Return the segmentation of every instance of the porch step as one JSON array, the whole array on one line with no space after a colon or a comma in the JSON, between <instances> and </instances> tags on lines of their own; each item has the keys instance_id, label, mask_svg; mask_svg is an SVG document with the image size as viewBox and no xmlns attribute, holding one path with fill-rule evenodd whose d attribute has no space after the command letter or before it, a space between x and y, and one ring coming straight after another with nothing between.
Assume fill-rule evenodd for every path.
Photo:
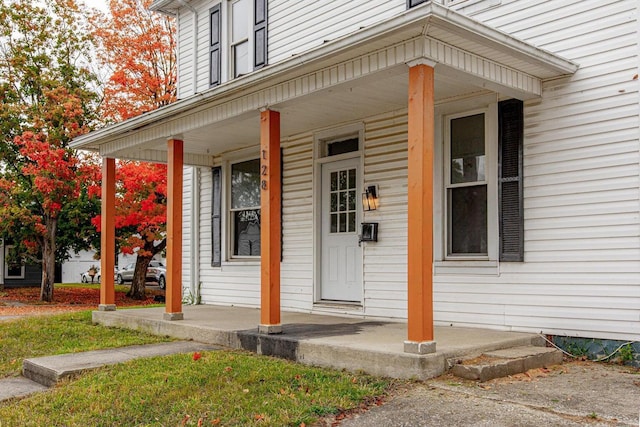
<instances>
[{"instance_id":1,"label":"porch step","mask_svg":"<svg viewBox=\"0 0 640 427\"><path fill-rule=\"evenodd\" d=\"M483 353L480 357L464 361L453 366L451 369L452 374L465 379L478 380L482 382L498 378L525 372L532 369L561 364L563 359L562 353L558 350L554 348L527 346L522 346Z\"/></svg>"}]
</instances>

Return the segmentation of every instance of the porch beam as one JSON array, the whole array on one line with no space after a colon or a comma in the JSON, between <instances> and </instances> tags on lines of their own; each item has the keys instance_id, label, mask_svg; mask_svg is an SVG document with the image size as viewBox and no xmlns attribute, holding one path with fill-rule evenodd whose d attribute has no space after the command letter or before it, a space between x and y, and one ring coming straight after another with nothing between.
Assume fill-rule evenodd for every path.
<instances>
[{"instance_id":1,"label":"porch beam","mask_svg":"<svg viewBox=\"0 0 640 427\"><path fill-rule=\"evenodd\" d=\"M115 260L115 159L104 157L102 161L101 219L101 229L100 233L101 245L101 254L100 265L101 269L100 288L100 298L99 311L112 311L116 309L115 300L114 272Z\"/></svg>"},{"instance_id":2,"label":"porch beam","mask_svg":"<svg viewBox=\"0 0 640 427\"><path fill-rule=\"evenodd\" d=\"M435 352L433 316L433 283L432 279L433 263L433 168L434 144L434 64L427 60L409 63L408 121L408 337L404 346L405 352L422 354Z\"/></svg>"},{"instance_id":3,"label":"porch beam","mask_svg":"<svg viewBox=\"0 0 640 427\"><path fill-rule=\"evenodd\" d=\"M280 280L281 240L281 205L282 201L281 188L280 122L280 112L269 110L263 110L260 117L260 137L261 211L261 322L259 329L261 333L281 333Z\"/></svg>"},{"instance_id":4,"label":"porch beam","mask_svg":"<svg viewBox=\"0 0 640 427\"><path fill-rule=\"evenodd\" d=\"M182 221L183 185L184 143L180 139L169 139L167 145L167 160L168 164L167 171L167 194L168 198L167 205L167 265L166 300L164 320L183 320L182 305Z\"/></svg>"}]
</instances>

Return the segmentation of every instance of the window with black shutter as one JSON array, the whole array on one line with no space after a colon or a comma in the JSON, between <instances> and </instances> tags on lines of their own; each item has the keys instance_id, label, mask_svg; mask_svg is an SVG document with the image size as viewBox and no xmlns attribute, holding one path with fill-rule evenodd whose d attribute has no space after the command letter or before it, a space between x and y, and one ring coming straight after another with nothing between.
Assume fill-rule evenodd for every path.
<instances>
[{"instance_id":1,"label":"window with black shutter","mask_svg":"<svg viewBox=\"0 0 640 427\"><path fill-rule=\"evenodd\" d=\"M522 178L523 160L523 104L521 100L511 99L499 103L498 107L499 133L498 186L499 208L499 232L500 236L499 257L500 261L524 261L524 229L523 206L523 182Z\"/></svg>"}]
</instances>

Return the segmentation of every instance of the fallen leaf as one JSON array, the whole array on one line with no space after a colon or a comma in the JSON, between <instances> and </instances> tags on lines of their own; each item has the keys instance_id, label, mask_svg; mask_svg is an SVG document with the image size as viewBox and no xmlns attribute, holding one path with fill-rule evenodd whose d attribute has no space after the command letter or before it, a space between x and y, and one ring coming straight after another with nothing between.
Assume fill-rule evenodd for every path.
<instances>
[{"instance_id":1,"label":"fallen leaf","mask_svg":"<svg viewBox=\"0 0 640 427\"><path fill-rule=\"evenodd\" d=\"M224 371L228 372L232 371L232 367L228 366L224 368Z\"/></svg>"},{"instance_id":2,"label":"fallen leaf","mask_svg":"<svg viewBox=\"0 0 640 427\"><path fill-rule=\"evenodd\" d=\"M638 80L639 75L637 74L635 74L632 79L633 80Z\"/></svg>"},{"instance_id":3,"label":"fallen leaf","mask_svg":"<svg viewBox=\"0 0 640 427\"><path fill-rule=\"evenodd\" d=\"M249 393L249 389L243 389L243 393Z\"/></svg>"},{"instance_id":4,"label":"fallen leaf","mask_svg":"<svg viewBox=\"0 0 640 427\"><path fill-rule=\"evenodd\" d=\"M186 424L190 418L190 416L189 415L185 415L184 418L183 418L181 423L183 426L186 425Z\"/></svg>"},{"instance_id":5,"label":"fallen leaf","mask_svg":"<svg viewBox=\"0 0 640 427\"><path fill-rule=\"evenodd\" d=\"M254 417L256 421L264 420L264 415L262 414L256 414Z\"/></svg>"},{"instance_id":6,"label":"fallen leaf","mask_svg":"<svg viewBox=\"0 0 640 427\"><path fill-rule=\"evenodd\" d=\"M220 418L215 418L217 419L213 419L211 422L212 425L216 425L220 424L221 421Z\"/></svg>"},{"instance_id":7,"label":"fallen leaf","mask_svg":"<svg viewBox=\"0 0 640 427\"><path fill-rule=\"evenodd\" d=\"M199 418L198 421L197 425L198 427L202 427L203 423L203 418Z\"/></svg>"},{"instance_id":8,"label":"fallen leaf","mask_svg":"<svg viewBox=\"0 0 640 427\"><path fill-rule=\"evenodd\" d=\"M194 352L193 357L192 357L194 361L196 361L200 359L201 357L201 353L199 352Z\"/></svg>"}]
</instances>

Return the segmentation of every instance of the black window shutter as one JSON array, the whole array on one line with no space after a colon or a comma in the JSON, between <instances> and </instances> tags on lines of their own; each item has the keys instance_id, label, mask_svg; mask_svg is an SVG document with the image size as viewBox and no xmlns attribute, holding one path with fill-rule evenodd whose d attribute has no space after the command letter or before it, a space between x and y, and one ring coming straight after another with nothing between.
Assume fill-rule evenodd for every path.
<instances>
[{"instance_id":1,"label":"black window shutter","mask_svg":"<svg viewBox=\"0 0 640 427\"><path fill-rule=\"evenodd\" d=\"M414 7L423 3L427 2L429 0L408 0L406 1L407 9Z\"/></svg>"},{"instance_id":2,"label":"black window shutter","mask_svg":"<svg viewBox=\"0 0 640 427\"><path fill-rule=\"evenodd\" d=\"M222 259L221 247L222 237L221 222L222 194L221 167L214 167L212 170L212 223L212 267L220 267Z\"/></svg>"},{"instance_id":3,"label":"black window shutter","mask_svg":"<svg viewBox=\"0 0 640 427\"><path fill-rule=\"evenodd\" d=\"M221 5L218 4L209 10L210 16L210 49L209 47L210 55L210 80L209 82L210 86L215 86L221 84Z\"/></svg>"},{"instance_id":4,"label":"black window shutter","mask_svg":"<svg viewBox=\"0 0 640 427\"><path fill-rule=\"evenodd\" d=\"M498 107L499 123L499 161L498 170L499 176L498 183L499 207L500 261L524 261L524 225L523 202L523 104L521 100L511 99L499 103Z\"/></svg>"},{"instance_id":5,"label":"black window shutter","mask_svg":"<svg viewBox=\"0 0 640 427\"><path fill-rule=\"evenodd\" d=\"M254 69L258 69L264 67L267 63L267 20L268 22L267 0L254 0L254 46L255 44L254 53Z\"/></svg>"}]
</instances>

